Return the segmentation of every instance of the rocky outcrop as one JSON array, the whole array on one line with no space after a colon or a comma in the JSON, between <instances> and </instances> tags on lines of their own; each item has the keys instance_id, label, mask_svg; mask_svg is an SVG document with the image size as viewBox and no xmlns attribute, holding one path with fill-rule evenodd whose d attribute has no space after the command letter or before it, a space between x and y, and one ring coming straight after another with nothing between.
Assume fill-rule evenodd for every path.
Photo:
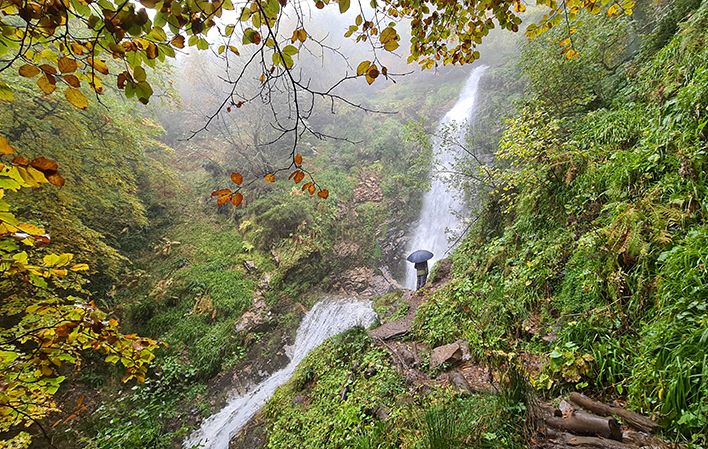
<instances>
[{"instance_id":1,"label":"rocky outcrop","mask_svg":"<svg viewBox=\"0 0 708 449\"><path fill-rule=\"evenodd\" d=\"M234 327L234 331L238 333L243 333L262 330L272 319L272 314L265 300L264 295L271 281L271 276L267 273L262 276L253 297L253 304L241 317Z\"/></svg>"},{"instance_id":2,"label":"rocky outcrop","mask_svg":"<svg viewBox=\"0 0 708 449\"><path fill-rule=\"evenodd\" d=\"M384 197L380 184L380 176L373 173L362 173L360 176L359 181L353 192L354 203L373 202L379 202L383 201Z\"/></svg>"},{"instance_id":3,"label":"rocky outcrop","mask_svg":"<svg viewBox=\"0 0 708 449\"><path fill-rule=\"evenodd\" d=\"M397 338L406 334L410 331L419 305L422 299L419 294L408 291L409 292L404 293L402 300L408 302L409 306L407 314L403 317L399 319L385 323L377 328L369 331L369 336L376 340L387 340Z\"/></svg>"},{"instance_id":4,"label":"rocky outcrop","mask_svg":"<svg viewBox=\"0 0 708 449\"><path fill-rule=\"evenodd\" d=\"M380 268L378 273L372 269L367 267L356 267L344 273L336 279L333 285L333 289L348 295L354 294L363 297L371 297L381 295L400 288L400 285L393 278L386 268Z\"/></svg>"}]
</instances>

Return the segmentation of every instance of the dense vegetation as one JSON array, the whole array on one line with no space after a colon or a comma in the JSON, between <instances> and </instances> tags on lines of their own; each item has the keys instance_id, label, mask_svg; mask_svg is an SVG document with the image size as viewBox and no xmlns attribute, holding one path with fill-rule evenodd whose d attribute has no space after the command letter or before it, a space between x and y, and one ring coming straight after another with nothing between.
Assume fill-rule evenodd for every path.
<instances>
[{"instance_id":1,"label":"dense vegetation","mask_svg":"<svg viewBox=\"0 0 708 449\"><path fill-rule=\"evenodd\" d=\"M264 117L287 110L288 103L249 104L249 121L234 112L245 104L201 77L223 73L223 55L240 51L225 45L219 58L191 54L169 71L158 63L185 45L208 49L207 31L215 25L187 2L141 4L160 13L150 20L144 12L102 1L100 18L87 3L78 0L71 23L96 34L98 46L63 30L68 6L58 6L45 14L2 3L0 59L18 49L19 74L3 71L0 92L0 251L2 344L0 348L0 447L38 446L125 449L178 447L195 425L221 405L230 385L244 384L279 366L301 315L325 291L342 289L352 269L395 268L405 242L399 237L416 216L433 160L426 133L455 98L466 73L449 70L405 77L398 84L366 86L397 64L376 56L355 69L361 85L350 89L347 101L374 110L393 110L399 114L367 114L359 108L337 107L336 115L308 113L294 117L295 140L263 145L272 126ZM386 352L359 328L330 340L307 357L290 382L276 393L261 417L268 448L392 448L523 447L528 440L534 397L552 398L573 388L620 400L661 420L666 438L703 448L708 430L708 296L706 198L708 74L708 3L697 0L676 0L634 6L634 2L542 2L529 13L539 18L516 55L515 42L495 33L483 62L491 65L482 83L488 90L464 144L481 158L455 164L477 220L452 256L451 278L429 294L417 315L411 339L433 346L465 339L475 360L498 371L499 392L463 394L448 388L412 389ZM397 2L395 16L413 16L413 56L426 68L436 57L448 64L480 59L477 45L495 22L483 21L466 35L479 10L458 9L461 2ZM297 18L293 38L266 39L249 26L243 34L244 53L269 56L252 80L266 97L279 91L304 43L316 40ZM374 51L396 51L400 38L394 24L357 20L349 34L374 40ZM254 2L240 21L267 34L283 10L278 2ZM522 1L478 1L480 12L493 5L496 25L517 31ZM228 200L248 184L242 208L214 208L212 197L235 172ZM237 332L244 314L261 297L270 317L264 326ZM452 31L443 17L433 20L430 35L416 18L417 8L436 6L458 18ZM14 40L20 19L36 25L28 47ZM405 315L396 294L376 300L377 309ZM284 175L294 171L316 185L322 200ZM584 25L558 27L561 8ZM434 47L451 32L462 37L460 46ZM216 11L234 9L229 1L206 4ZM123 101L119 91L148 103L148 107ZM60 34L71 41L54 47L47 43ZM101 101L89 101L80 88L91 88ZM118 73L117 89L101 83ZM208 120L212 132L191 134ZM301 55L306 71L317 55ZM66 100L53 95L58 80ZM230 42L234 27L219 32ZM346 140L320 140L323 135L336 135ZM308 125L317 132L297 134ZM350 1L338 1L342 14Z\"/></svg>"}]
</instances>

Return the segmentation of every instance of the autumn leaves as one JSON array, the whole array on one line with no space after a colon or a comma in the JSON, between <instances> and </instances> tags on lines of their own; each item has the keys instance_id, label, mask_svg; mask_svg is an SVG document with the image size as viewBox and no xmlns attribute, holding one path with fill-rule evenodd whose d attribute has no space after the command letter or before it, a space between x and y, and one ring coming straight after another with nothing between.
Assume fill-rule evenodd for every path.
<instances>
[{"instance_id":1,"label":"autumn leaves","mask_svg":"<svg viewBox=\"0 0 708 449\"><path fill-rule=\"evenodd\" d=\"M301 153L294 153L290 166L276 171L277 172L295 168L289 175L288 180L292 180L297 185L301 183L308 176L310 181L304 183L301 188L302 193L307 191L311 197L316 193L319 198L323 200L329 198L329 192L327 189L319 188L313 176L302 167L303 159ZM238 172L233 172L230 176L231 181L238 187L236 189L224 188L212 191L210 196L217 198L216 204L220 207L228 203L230 203L236 207L241 205L244 199L243 195L240 191L243 185L244 179L243 175ZM277 179L274 172L268 172L262 178L269 183L274 183ZM249 184L255 181L254 178Z\"/></svg>"}]
</instances>

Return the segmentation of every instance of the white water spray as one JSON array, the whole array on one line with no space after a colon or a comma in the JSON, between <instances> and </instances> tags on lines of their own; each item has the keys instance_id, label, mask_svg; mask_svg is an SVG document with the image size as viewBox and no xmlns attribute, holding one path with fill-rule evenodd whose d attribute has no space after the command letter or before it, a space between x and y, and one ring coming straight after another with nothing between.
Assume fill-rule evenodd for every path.
<instances>
[{"instance_id":1,"label":"white water spray","mask_svg":"<svg viewBox=\"0 0 708 449\"><path fill-rule=\"evenodd\" d=\"M440 174L433 174L430 190L425 194L419 219L416 224L407 248L407 253L420 249L431 251L435 255L428 264L431 268L434 263L444 257L449 248L447 231L455 234L461 232L461 220L464 215L461 191L447 182ZM474 69L470 75L456 103L441 120L438 126L438 132L451 125L457 125L456 137L459 141L464 142L466 131L465 122L471 119L478 91L479 82L487 66L481 66ZM447 148L436 138L433 143L433 154L438 164L445 170L449 170L451 165L460 154L453 148ZM412 266L407 266L404 286L414 289L416 285L416 274Z\"/></svg>"},{"instance_id":2,"label":"white water spray","mask_svg":"<svg viewBox=\"0 0 708 449\"><path fill-rule=\"evenodd\" d=\"M369 301L344 298L330 298L318 302L304 317L297 331L295 342L291 349L290 362L286 367L274 373L247 393L231 397L226 406L216 414L203 421L200 428L187 438L184 444L184 448L228 449L230 440L258 411L272 396L277 388L289 379L298 365L310 351L321 344L328 338L357 326L369 327L377 317Z\"/></svg>"}]
</instances>

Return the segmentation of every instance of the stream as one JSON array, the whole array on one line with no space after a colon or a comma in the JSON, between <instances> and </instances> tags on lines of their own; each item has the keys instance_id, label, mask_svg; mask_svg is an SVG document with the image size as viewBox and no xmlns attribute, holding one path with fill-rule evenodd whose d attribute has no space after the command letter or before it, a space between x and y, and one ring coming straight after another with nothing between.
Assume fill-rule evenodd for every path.
<instances>
[{"instance_id":1,"label":"stream","mask_svg":"<svg viewBox=\"0 0 708 449\"><path fill-rule=\"evenodd\" d=\"M288 381L298 365L308 353L329 338L357 326L369 327L377 318L370 301L347 298L326 298L317 303L304 317L297 331L295 342L288 353L290 361L286 367L274 373L247 393L233 395L223 409L203 421L200 427L183 442L185 449L197 448L210 449L228 449L231 438L238 433L272 396L277 388ZM433 176L431 188L425 195L419 219L414 226L408 249L427 249L435 254L431 264L445 256L448 249L447 230L458 231L463 217L463 198L459 190L447 185L440 176ZM481 66L472 71L456 103L440 122L438 130L452 123L463 123L471 118L477 93L477 88L485 67ZM434 142L434 155L440 164L447 166L454 161L456 154L438 142ZM408 267L404 286L415 289L415 271ZM458 138L464 138L464 131L460 130Z\"/></svg>"},{"instance_id":2,"label":"stream","mask_svg":"<svg viewBox=\"0 0 708 449\"><path fill-rule=\"evenodd\" d=\"M277 388L289 379L298 365L310 351L324 342L328 338L357 326L369 327L377 317L369 301L344 298L328 298L320 301L305 315L297 331L295 342L288 352L290 361L286 367L274 373L247 393L243 395L235 395L230 398L226 406L217 413L204 420L199 429L189 436L184 445L185 448L228 449L230 440L260 409L272 396Z\"/></svg>"}]
</instances>

